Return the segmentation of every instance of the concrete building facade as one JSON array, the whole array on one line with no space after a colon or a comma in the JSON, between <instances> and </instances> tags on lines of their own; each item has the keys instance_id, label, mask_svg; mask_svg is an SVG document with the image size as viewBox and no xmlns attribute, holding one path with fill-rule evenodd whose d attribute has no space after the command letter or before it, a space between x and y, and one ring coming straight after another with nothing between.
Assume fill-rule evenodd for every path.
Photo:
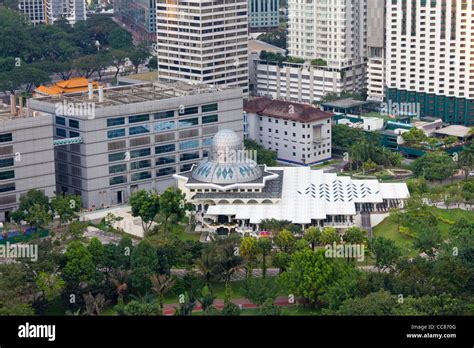
<instances>
[{"instance_id":1,"label":"concrete building facade","mask_svg":"<svg viewBox=\"0 0 474 348\"><path fill-rule=\"evenodd\" d=\"M125 24L129 26L135 37L144 41L156 41L156 0L114 0L114 17L118 19Z\"/></svg>"},{"instance_id":2,"label":"concrete building facade","mask_svg":"<svg viewBox=\"0 0 474 348\"><path fill-rule=\"evenodd\" d=\"M262 97L249 100L244 105L245 118L246 122L245 132L247 137L256 141L266 148L276 151L278 161L294 164L307 166L331 159L332 121L331 123L332 114L323 111L311 105L270 99Z\"/></svg>"},{"instance_id":3,"label":"concrete building facade","mask_svg":"<svg viewBox=\"0 0 474 348\"><path fill-rule=\"evenodd\" d=\"M77 93L60 96L40 97L31 100L31 109L54 116L54 134L57 140L78 139L78 142L56 148L55 156L58 192L77 194L81 195L84 207L91 209L125 203L132 192L139 189L156 190L160 192L173 184L172 174L187 170L195 163L205 157L213 136L220 128L230 128L242 135L242 92L238 89L218 89L203 85L145 83L143 84L105 89L100 88L98 93ZM88 112L78 112L81 107Z\"/></svg>"},{"instance_id":4,"label":"concrete building facade","mask_svg":"<svg viewBox=\"0 0 474 348\"><path fill-rule=\"evenodd\" d=\"M157 0L157 51L159 76L170 81L182 81L192 83L202 83L222 86L239 87L248 95L248 6L246 0L179 0L175 1Z\"/></svg>"},{"instance_id":5,"label":"concrete building facade","mask_svg":"<svg viewBox=\"0 0 474 348\"><path fill-rule=\"evenodd\" d=\"M268 31L278 29L279 25L279 0L249 0L249 30L253 32L257 32Z\"/></svg>"},{"instance_id":6,"label":"concrete building facade","mask_svg":"<svg viewBox=\"0 0 474 348\"><path fill-rule=\"evenodd\" d=\"M379 102L383 102L385 94L385 26L385 0L367 0L367 84L367 100Z\"/></svg>"},{"instance_id":7,"label":"concrete building facade","mask_svg":"<svg viewBox=\"0 0 474 348\"><path fill-rule=\"evenodd\" d=\"M19 108L0 107L0 221L8 220L11 213L17 209L20 197L32 189L40 190L49 197L53 196L56 189L55 178L52 117L48 115L38 115L38 113L29 113L24 107ZM14 98L10 105L16 105Z\"/></svg>"},{"instance_id":8,"label":"concrete building facade","mask_svg":"<svg viewBox=\"0 0 474 348\"><path fill-rule=\"evenodd\" d=\"M472 41L474 8L473 0L458 1L452 0L435 1L419 0L392 0L387 3L386 72L386 93L388 100L398 103L419 103L421 117L441 117L444 122L469 126L474 125L474 42Z\"/></svg>"},{"instance_id":9,"label":"concrete building facade","mask_svg":"<svg viewBox=\"0 0 474 348\"><path fill-rule=\"evenodd\" d=\"M45 14L45 10L44 6L45 2L44 0L20 0L18 3L18 7L20 11L26 15L30 20L33 25L46 22Z\"/></svg>"}]
</instances>

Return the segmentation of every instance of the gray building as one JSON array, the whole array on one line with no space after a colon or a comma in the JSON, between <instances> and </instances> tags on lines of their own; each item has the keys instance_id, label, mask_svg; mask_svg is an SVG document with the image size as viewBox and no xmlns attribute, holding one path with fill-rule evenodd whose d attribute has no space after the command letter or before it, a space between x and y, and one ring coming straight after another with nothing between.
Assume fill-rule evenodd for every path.
<instances>
[{"instance_id":1,"label":"gray building","mask_svg":"<svg viewBox=\"0 0 474 348\"><path fill-rule=\"evenodd\" d=\"M114 17L129 26L135 37L143 41L156 41L156 0L114 0Z\"/></svg>"},{"instance_id":2,"label":"gray building","mask_svg":"<svg viewBox=\"0 0 474 348\"><path fill-rule=\"evenodd\" d=\"M139 189L162 191L174 183L172 174L189 170L194 163L198 163L205 157L213 136L220 129L227 128L243 134L242 115L243 99L241 89L220 89L202 85L149 83L101 89L98 94L94 92L76 93L61 96L41 97L31 100L31 109L55 116L55 137L71 143L57 148L55 155L58 192L80 194L84 207L93 209L127 202L131 193Z\"/></svg>"},{"instance_id":3,"label":"gray building","mask_svg":"<svg viewBox=\"0 0 474 348\"><path fill-rule=\"evenodd\" d=\"M249 0L249 31L256 32L266 31L273 30L277 30L279 25L279 0Z\"/></svg>"},{"instance_id":4,"label":"gray building","mask_svg":"<svg viewBox=\"0 0 474 348\"><path fill-rule=\"evenodd\" d=\"M10 214L17 209L20 197L28 191L32 189L40 190L50 197L54 196L55 186L55 176L52 119L51 115L38 115L38 113L29 113L27 109L22 107L18 108L12 95L10 106L0 106L0 221L8 220Z\"/></svg>"},{"instance_id":5,"label":"gray building","mask_svg":"<svg viewBox=\"0 0 474 348\"><path fill-rule=\"evenodd\" d=\"M331 122L332 114L323 111L313 105L271 99L264 97L250 99L244 105L244 130L245 136L256 141L266 148L276 151L278 161L288 163L307 166L331 159L331 152L332 126Z\"/></svg>"}]
</instances>

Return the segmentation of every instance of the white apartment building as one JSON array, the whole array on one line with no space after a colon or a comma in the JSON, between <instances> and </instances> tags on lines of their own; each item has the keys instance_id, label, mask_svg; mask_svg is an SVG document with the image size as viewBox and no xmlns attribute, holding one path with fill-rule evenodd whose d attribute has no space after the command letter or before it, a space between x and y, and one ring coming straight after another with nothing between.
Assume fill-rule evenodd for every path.
<instances>
[{"instance_id":1,"label":"white apartment building","mask_svg":"<svg viewBox=\"0 0 474 348\"><path fill-rule=\"evenodd\" d=\"M52 24L57 20L61 18L66 18L70 24L75 24L77 21L86 20L86 0L20 0L18 6L20 10L28 16L33 24L43 23Z\"/></svg>"},{"instance_id":2,"label":"white apartment building","mask_svg":"<svg viewBox=\"0 0 474 348\"><path fill-rule=\"evenodd\" d=\"M270 99L265 97L251 99L244 103L244 120L246 137L254 140L266 148L276 151L278 161L306 166L331 159L331 144L332 114L321 110L311 105Z\"/></svg>"},{"instance_id":3,"label":"white apartment building","mask_svg":"<svg viewBox=\"0 0 474 348\"><path fill-rule=\"evenodd\" d=\"M364 62L366 54L366 14L367 0L350 1L342 0L288 0L289 19L288 24L288 50L290 56L303 58L308 60L318 58L325 60L329 66L344 67Z\"/></svg>"},{"instance_id":4,"label":"white apartment building","mask_svg":"<svg viewBox=\"0 0 474 348\"><path fill-rule=\"evenodd\" d=\"M256 77L256 94L260 96L266 96L277 99L283 99L289 101L307 103L318 102L326 93L358 92L366 87L366 63L361 63L357 65L342 67L319 67L308 64L286 63L282 63L281 66L274 62L270 62L261 60L253 60Z\"/></svg>"},{"instance_id":5,"label":"white apartment building","mask_svg":"<svg viewBox=\"0 0 474 348\"><path fill-rule=\"evenodd\" d=\"M383 102L385 93L385 32L385 4L386 0L367 0L367 86L367 100L379 102Z\"/></svg>"},{"instance_id":6,"label":"white apartment building","mask_svg":"<svg viewBox=\"0 0 474 348\"><path fill-rule=\"evenodd\" d=\"M173 1L157 0L157 46L158 70L160 78L172 81L180 81L237 87L241 87L244 93L248 95L248 54L247 50L248 30L248 9L247 0L179 0Z\"/></svg>"},{"instance_id":7,"label":"white apartment building","mask_svg":"<svg viewBox=\"0 0 474 348\"><path fill-rule=\"evenodd\" d=\"M39 115L25 107L21 98L18 104L12 94L9 107L0 105L0 221L8 220L10 214L18 208L19 200L22 195L26 194L29 190L36 189L42 192L49 197L53 196L56 189L55 182L55 173L52 118L50 115Z\"/></svg>"},{"instance_id":8,"label":"white apartment building","mask_svg":"<svg viewBox=\"0 0 474 348\"><path fill-rule=\"evenodd\" d=\"M31 23L35 25L41 23L45 23L46 19L45 20L44 0L20 0L18 3L18 9L22 12L30 19Z\"/></svg>"},{"instance_id":9,"label":"white apartment building","mask_svg":"<svg viewBox=\"0 0 474 348\"><path fill-rule=\"evenodd\" d=\"M386 70L387 98L393 102L403 103L408 102L420 104L421 117L441 117L444 122L455 124L474 125L474 45L472 33L474 32L474 0L389 0L387 4L386 31Z\"/></svg>"}]
</instances>

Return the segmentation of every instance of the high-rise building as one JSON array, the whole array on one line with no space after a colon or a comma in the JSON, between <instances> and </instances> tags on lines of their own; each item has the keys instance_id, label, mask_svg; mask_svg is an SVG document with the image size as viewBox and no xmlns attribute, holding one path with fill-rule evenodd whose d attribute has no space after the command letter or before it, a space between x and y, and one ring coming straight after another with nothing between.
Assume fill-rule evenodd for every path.
<instances>
[{"instance_id":1,"label":"high-rise building","mask_svg":"<svg viewBox=\"0 0 474 348\"><path fill-rule=\"evenodd\" d=\"M249 31L255 32L268 31L278 29L279 25L279 0L249 0Z\"/></svg>"},{"instance_id":2,"label":"high-rise building","mask_svg":"<svg viewBox=\"0 0 474 348\"><path fill-rule=\"evenodd\" d=\"M309 60L318 58L326 61L329 66L338 67L351 66L365 61L367 44L366 39L366 30L367 0L348 1L344 0L288 0L288 11L289 15L288 28L288 50L290 56L303 58Z\"/></svg>"},{"instance_id":3,"label":"high-rise building","mask_svg":"<svg viewBox=\"0 0 474 348\"><path fill-rule=\"evenodd\" d=\"M128 26L136 38L140 40L156 41L156 0L114 0L114 17L118 19Z\"/></svg>"},{"instance_id":4,"label":"high-rise building","mask_svg":"<svg viewBox=\"0 0 474 348\"><path fill-rule=\"evenodd\" d=\"M419 108L421 117L440 117L446 122L455 124L474 125L474 4L472 0L391 0L387 2L386 35L386 97L390 103L416 103Z\"/></svg>"},{"instance_id":5,"label":"high-rise building","mask_svg":"<svg viewBox=\"0 0 474 348\"><path fill-rule=\"evenodd\" d=\"M45 16L44 3L46 2L43 0L20 0L18 3L18 9L22 12L30 19L31 23L35 25L40 23L44 23L46 21Z\"/></svg>"},{"instance_id":6,"label":"high-rise building","mask_svg":"<svg viewBox=\"0 0 474 348\"><path fill-rule=\"evenodd\" d=\"M236 86L241 87L244 93L248 95L248 53L247 49L248 33L248 21L247 0L157 0L157 52L159 77L173 81L184 81L192 83L202 83L214 85Z\"/></svg>"},{"instance_id":7,"label":"high-rise building","mask_svg":"<svg viewBox=\"0 0 474 348\"><path fill-rule=\"evenodd\" d=\"M19 198L33 188L43 192L47 196L52 197L56 189L55 182L55 172L52 119L51 115L39 115L35 112L30 112L29 108L24 106L21 97L17 107L15 97L11 94L9 107L0 106L0 221L8 220L10 214L18 208Z\"/></svg>"},{"instance_id":8,"label":"high-rise building","mask_svg":"<svg viewBox=\"0 0 474 348\"><path fill-rule=\"evenodd\" d=\"M61 18L66 18L70 24L75 24L77 21L86 20L86 0L44 0L45 16L45 20L47 24L53 24L57 20Z\"/></svg>"},{"instance_id":9,"label":"high-rise building","mask_svg":"<svg viewBox=\"0 0 474 348\"><path fill-rule=\"evenodd\" d=\"M30 100L31 110L54 117L52 130L46 133L51 139L53 127L56 145L55 155L57 192L80 195L85 208L94 208L125 203L135 190L142 189L162 191L174 183L172 174L187 170L206 156L213 137L220 129L229 128L243 135L243 104L242 91L238 88L223 89L202 85L191 85L180 82L168 83L143 83L104 89L100 86L98 93L90 87L90 92L38 97Z\"/></svg>"},{"instance_id":10,"label":"high-rise building","mask_svg":"<svg viewBox=\"0 0 474 348\"><path fill-rule=\"evenodd\" d=\"M385 78L385 4L386 0L367 0L367 85L367 99L370 101L382 102L384 100Z\"/></svg>"}]
</instances>

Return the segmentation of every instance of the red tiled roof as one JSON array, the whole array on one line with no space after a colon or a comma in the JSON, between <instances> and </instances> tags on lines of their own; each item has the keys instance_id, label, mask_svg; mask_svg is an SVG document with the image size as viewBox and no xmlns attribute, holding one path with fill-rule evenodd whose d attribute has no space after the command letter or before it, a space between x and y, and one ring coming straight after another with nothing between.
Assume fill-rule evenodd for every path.
<instances>
[{"instance_id":1,"label":"red tiled roof","mask_svg":"<svg viewBox=\"0 0 474 348\"><path fill-rule=\"evenodd\" d=\"M310 122L332 117L332 113L325 112L309 104L305 104L280 100L271 100L265 97L260 97L248 101L244 103L244 111L261 115L293 121L304 122Z\"/></svg>"}]
</instances>

